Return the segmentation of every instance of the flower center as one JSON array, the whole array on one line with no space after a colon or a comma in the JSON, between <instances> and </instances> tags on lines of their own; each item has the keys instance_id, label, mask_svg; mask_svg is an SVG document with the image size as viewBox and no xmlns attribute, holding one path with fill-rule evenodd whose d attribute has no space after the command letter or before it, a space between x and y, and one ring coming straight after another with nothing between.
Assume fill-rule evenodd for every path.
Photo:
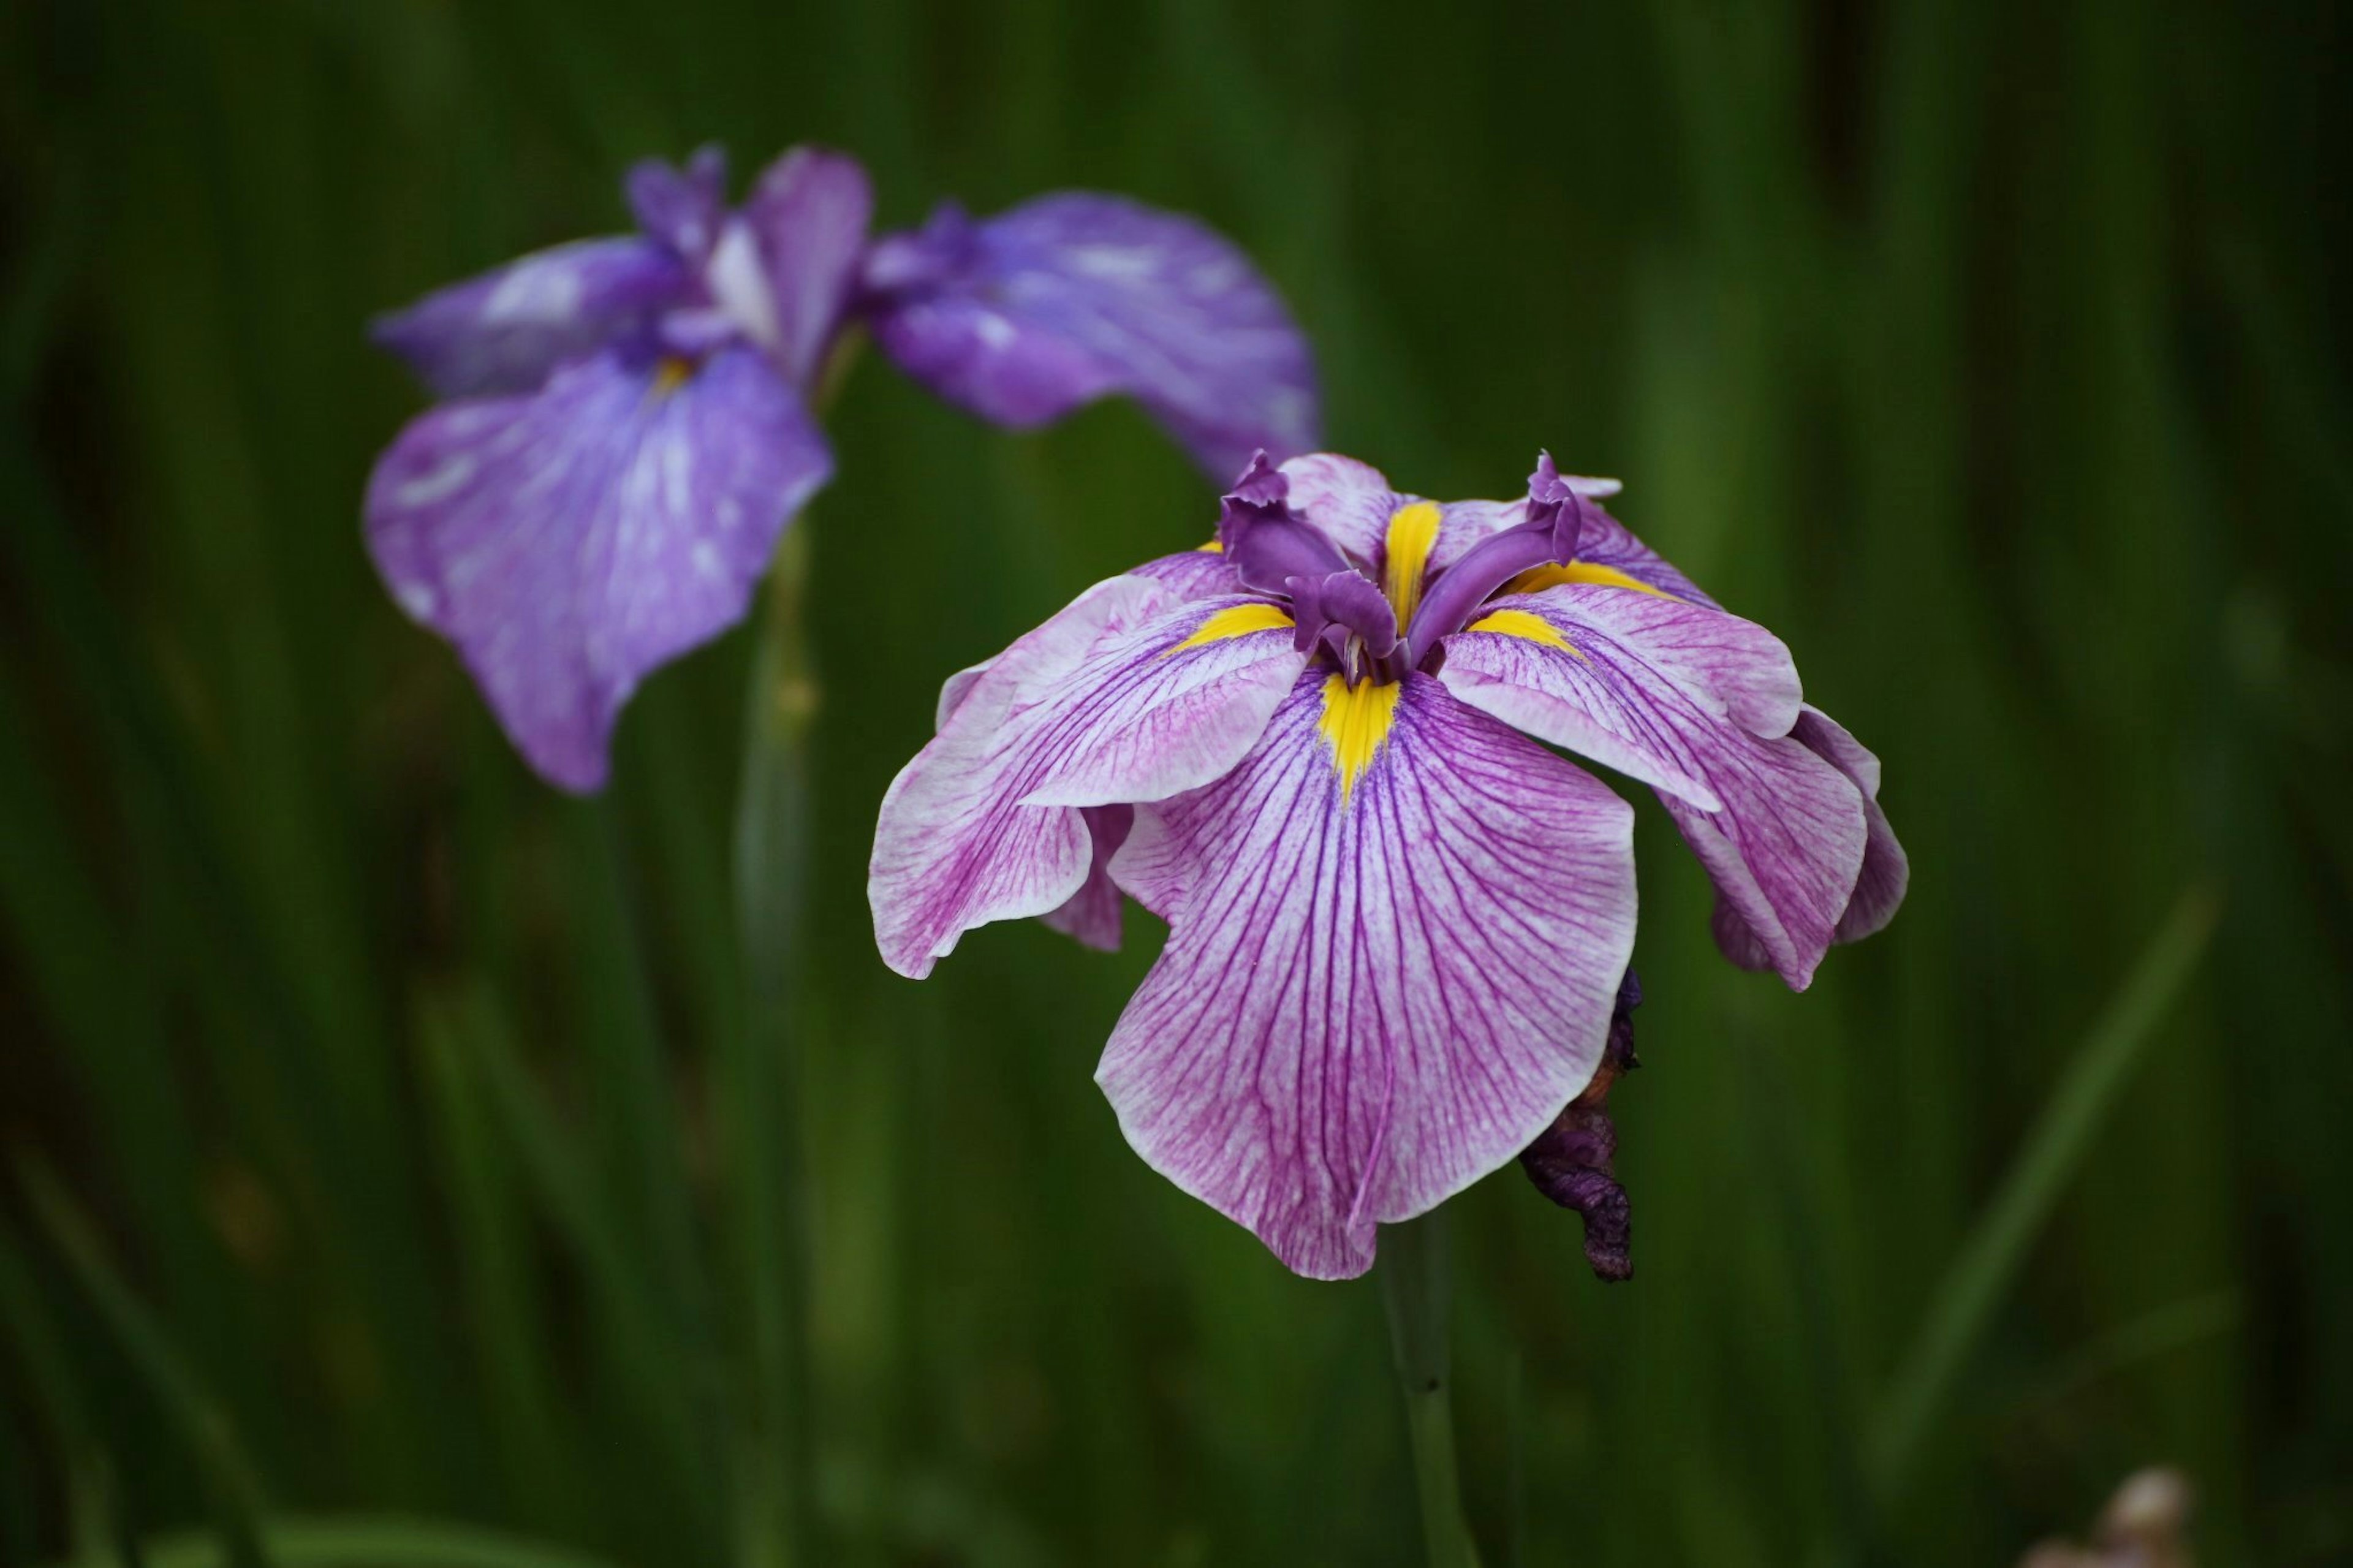
<instances>
[{"instance_id":1,"label":"flower center","mask_svg":"<svg viewBox=\"0 0 2353 1568\"><path fill-rule=\"evenodd\" d=\"M650 390L650 396L653 401L660 401L681 389L693 375L696 367L692 359L675 353L664 355L659 362Z\"/></svg>"}]
</instances>

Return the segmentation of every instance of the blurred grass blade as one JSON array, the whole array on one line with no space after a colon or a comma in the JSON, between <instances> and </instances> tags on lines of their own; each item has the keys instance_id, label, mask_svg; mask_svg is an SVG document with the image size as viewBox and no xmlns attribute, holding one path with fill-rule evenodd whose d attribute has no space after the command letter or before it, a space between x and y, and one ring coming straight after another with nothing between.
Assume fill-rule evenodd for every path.
<instances>
[{"instance_id":1,"label":"blurred grass blade","mask_svg":"<svg viewBox=\"0 0 2353 1568\"><path fill-rule=\"evenodd\" d=\"M1869 1449L1873 1477L1883 1502L1897 1498L1927 1434L1941 1414L1951 1387L1998 1310L2029 1247L2053 1209L2107 1112L2142 1059L2167 1010L2193 973L2214 928L2218 910L2213 894L2199 886L2183 894L2161 931L2077 1053L2030 1133L2003 1184L1930 1300L1930 1311L1894 1378Z\"/></svg>"},{"instance_id":2,"label":"blurred grass blade","mask_svg":"<svg viewBox=\"0 0 2353 1568\"><path fill-rule=\"evenodd\" d=\"M606 1560L568 1548L457 1522L392 1516L354 1515L267 1520L260 1528L272 1560L282 1568L615 1568ZM211 1540L184 1534L151 1539L142 1549L147 1568L227 1568L229 1562ZM87 1565L59 1563L52 1568L83 1568Z\"/></svg>"},{"instance_id":3,"label":"blurred grass blade","mask_svg":"<svg viewBox=\"0 0 2353 1568\"><path fill-rule=\"evenodd\" d=\"M100 896L102 883L81 857L60 792L34 766L0 767L0 930L12 937L18 969L60 1040L69 1044L69 1063L109 1138L113 1164L160 1268L162 1290L204 1345L223 1310L209 1264L214 1254L189 1219L196 1166L170 1073L157 1068L171 1060L153 977L125 955L134 951ZM17 697L17 670L0 659L0 757L36 757L37 732Z\"/></svg>"},{"instance_id":4,"label":"blurred grass blade","mask_svg":"<svg viewBox=\"0 0 2353 1568\"><path fill-rule=\"evenodd\" d=\"M269 1560L258 1528L263 1504L260 1486L239 1446L227 1414L203 1387L148 1310L119 1277L93 1225L37 1155L20 1152L16 1163L20 1182L36 1215L65 1257L111 1331L163 1409L174 1421L205 1475L216 1510L227 1562L238 1568L264 1568Z\"/></svg>"},{"instance_id":5,"label":"blurred grass blade","mask_svg":"<svg viewBox=\"0 0 2353 1568\"><path fill-rule=\"evenodd\" d=\"M455 1225L459 1273L472 1332L468 1336L488 1398L496 1445L520 1518L543 1525L581 1522L582 1500L568 1506L563 1483L565 1447L543 1342L541 1302L528 1230L511 1156L500 1143L498 1116L464 1041L486 1026L487 1005L478 993L427 995L419 1005L420 1045Z\"/></svg>"},{"instance_id":6,"label":"blurred grass blade","mask_svg":"<svg viewBox=\"0 0 2353 1568\"><path fill-rule=\"evenodd\" d=\"M585 1016L579 1034L596 1092L597 1150L620 1181L622 1229L672 1338L687 1352L684 1362L696 1402L716 1400L717 1364L707 1326L710 1317L686 1170L678 1085L665 1058L623 826L610 800L566 806L575 874L573 942L580 956L580 990Z\"/></svg>"},{"instance_id":7,"label":"blurred grass blade","mask_svg":"<svg viewBox=\"0 0 2353 1568\"><path fill-rule=\"evenodd\" d=\"M368 1008L355 1004L332 1016L307 1005L297 977L330 972L314 921L269 918L274 907L255 887L218 775L109 599L90 552L20 432L0 425L0 489L12 502L0 541L54 645L42 654L73 674L70 698L104 743L125 810L164 853L137 868L158 900L176 900L202 914L179 927L172 958L197 991L213 1002L222 1036L255 1041L275 1083L304 1113L289 1124L297 1184L316 1178L330 1221L322 1231L349 1309L402 1372L388 1383L378 1434L387 1454L438 1458L432 1413L448 1405L447 1355L436 1337L422 1218L400 1137L389 1063Z\"/></svg>"},{"instance_id":8,"label":"blurred grass blade","mask_svg":"<svg viewBox=\"0 0 2353 1568\"><path fill-rule=\"evenodd\" d=\"M1527 1417L1523 1352L1515 1343L1507 1352L1504 1373L1504 1399L1506 1451L1505 1509L1506 1528L1503 1568L1527 1568L1527 1509L1526 1479Z\"/></svg>"},{"instance_id":9,"label":"blurred grass blade","mask_svg":"<svg viewBox=\"0 0 2353 1568\"><path fill-rule=\"evenodd\" d=\"M1875 1535L1859 1433L1862 1401L1845 1346L1851 1342L1842 1320L1843 1305L1831 1288L1831 1271L1801 1131L1810 1126L1788 1079L1782 1057L1746 1041L1740 1054L1747 1098L1760 1113L1742 1120L1780 1226L1780 1249L1786 1258L1800 1355L1808 1372L1825 1450L1823 1503L1852 1551L1863 1551Z\"/></svg>"},{"instance_id":10,"label":"blurred grass blade","mask_svg":"<svg viewBox=\"0 0 2353 1568\"><path fill-rule=\"evenodd\" d=\"M690 1390L707 1381L698 1370L681 1371L681 1347L666 1336L663 1310L642 1269L636 1266L607 1202L512 1046L509 1031L488 1006L470 1010L468 1038L500 1123L530 1175L550 1218L576 1254L605 1314L613 1355L627 1389L653 1426L656 1446L670 1467L681 1496L691 1499L701 1519L679 1519L675 1528L691 1540L718 1515L713 1464L702 1447Z\"/></svg>"},{"instance_id":11,"label":"blurred grass blade","mask_svg":"<svg viewBox=\"0 0 2353 1568\"><path fill-rule=\"evenodd\" d=\"M2058 1405L2138 1363L2175 1352L2188 1346L2231 1332L2242 1322L2242 1311L2239 1290L2224 1289L2167 1304L2111 1329L2063 1361L2021 1400L2021 1405L2046 1406Z\"/></svg>"},{"instance_id":12,"label":"blurred grass blade","mask_svg":"<svg viewBox=\"0 0 2353 1568\"><path fill-rule=\"evenodd\" d=\"M17 1253L6 1230L0 1228L0 1327L6 1331L0 1342L17 1364L47 1425L69 1452L86 1452L98 1439L90 1402L83 1392L57 1325L38 1290L30 1267Z\"/></svg>"},{"instance_id":13,"label":"blurred grass blade","mask_svg":"<svg viewBox=\"0 0 2353 1568\"><path fill-rule=\"evenodd\" d=\"M121 1542L125 1534L121 1491L100 1446L100 1436L62 1337L27 1266L5 1227L0 1230L0 1342L17 1364L53 1441L68 1482L67 1513L69 1535L80 1560L92 1565L112 1562L130 1568L136 1561ZM0 1507L16 1502L13 1491L0 1491ZM20 1522L31 1530L35 1516L28 1510Z\"/></svg>"}]
</instances>

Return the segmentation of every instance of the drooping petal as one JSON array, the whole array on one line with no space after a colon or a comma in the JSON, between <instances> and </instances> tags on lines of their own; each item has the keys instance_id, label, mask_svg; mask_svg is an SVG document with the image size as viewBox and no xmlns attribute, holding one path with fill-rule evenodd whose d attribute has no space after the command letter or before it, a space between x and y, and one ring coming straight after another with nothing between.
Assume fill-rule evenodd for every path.
<instances>
[{"instance_id":1,"label":"drooping petal","mask_svg":"<svg viewBox=\"0 0 2353 1568\"><path fill-rule=\"evenodd\" d=\"M534 253L470 279L436 291L405 310L379 317L370 329L373 341L403 358L438 395L450 397L526 392L537 389L560 363L615 343L634 343L649 338L659 313L685 298L691 284L688 269L663 247L635 237L583 240Z\"/></svg>"},{"instance_id":2,"label":"drooping petal","mask_svg":"<svg viewBox=\"0 0 2353 1568\"><path fill-rule=\"evenodd\" d=\"M1841 918L1834 939L1841 943L1853 942L1884 929L1899 908L1908 887L1908 858L1877 800L1882 773L1878 758L1821 710L1807 705L1791 731L1792 736L1844 773L1855 784L1862 796L1867 831L1864 858L1853 894Z\"/></svg>"},{"instance_id":3,"label":"drooping petal","mask_svg":"<svg viewBox=\"0 0 2353 1568\"><path fill-rule=\"evenodd\" d=\"M913 376L980 417L1019 428L1043 424L1105 394L1133 395L1165 424L1216 480L1225 480L1262 447L1281 458L1315 446L1320 416L1312 360L1305 341L1272 287L1233 244L1191 219L1105 195L1050 195L980 223L945 207L922 230L886 237L872 248L864 274L874 331L883 349Z\"/></svg>"},{"instance_id":4,"label":"drooping petal","mask_svg":"<svg viewBox=\"0 0 2353 1568\"><path fill-rule=\"evenodd\" d=\"M795 385L810 386L851 300L871 215L872 187L862 166L847 155L807 145L792 149L764 171L744 205L741 217L754 240L773 307L774 338L770 348Z\"/></svg>"},{"instance_id":5,"label":"drooping petal","mask_svg":"<svg viewBox=\"0 0 2353 1568\"><path fill-rule=\"evenodd\" d=\"M1788 733L1800 712L1799 680L1785 647L1763 628L1717 610L1638 590L1567 584L1494 601L1466 630L1447 639L1440 679L1465 701L1544 740L1593 758L1656 788L1724 898L1755 932L1772 965L1794 989L1807 985L1855 889L1867 838L1862 795L1847 776Z\"/></svg>"},{"instance_id":6,"label":"drooping petal","mask_svg":"<svg viewBox=\"0 0 2353 1568\"><path fill-rule=\"evenodd\" d=\"M1630 807L1583 771L1459 702L1428 677L1355 689L1314 670L1300 680L1247 760L1216 783L1139 811L1113 871L1122 887L1170 921L1166 947L1120 1020L1097 1073L1129 1141L1154 1168L1256 1233L1293 1271L1324 1279L1361 1274L1373 1261L1376 1225L1411 1218L1519 1154L1587 1083L1601 1058L1635 926Z\"/></svg>"},{"instance_id":7,"label":"drooping petal","mask_svg":"<svg viewBox=\"0 0 2353 1568\"><path fill-rule=\"evenodd\" d=\"M596 790L606 779L610 731L620 708L645 673L738 620L786 521L830 474L830 457L797 396L752 350L719 353L682 383L607 354L564 367L536 395L446 405L414 420L378 462L367 491L366 518L371 552L397 601L416 618L455 642L507 731L541 773L569 790Z\"/></svg>"},{"instance_id":8,"label":"drooping petal","mask_svg":"<svg viewBox=\"0 0 2353 1568\"><path fill-rule=\"evenodd\" d=\"M895 778L882 804L870 873L870 897L883 959L899 973L919 978L970 929L995 921L1047 914L1082 892L1093 861L1093 840L1079 808L1156 800L1217 778L1246 753L1305 660L1293 647L1290 616L1254 598L1186 600L1153 580L1131 575L1107 580L1008 649L955 697L937 736Z\"/></svg>"},{"instance_id":9,"label":"drooping petal","mask_svg":"<svg viewBox=\"0 0 2353 1568\"><path fill-rule=\"evenodd\" d=\"M1101 952L1117 952L1122 939L1123 896L1108 870L1110 861L1131 831L1134 808L1123 805L1082 809L1092 842L1092 863L1085 883L1062 905L1040 917L1048 926Z\"/></svg>"},{"instance_id":10,"label":"drooping petal","mask_svg":"<svg viewBox=\"0 0 2353 1568\"><path fill-rule=\"evenodd\" d=\"M1039 917L1050 927L1102 951L1118 951L1122 933L1122 894L1108 874L1108 862L1126 837L1133 822L1133 808L1125 805L1081 808L1092 840L1092 862L1085 884L1062 905ZM944 728L982 677L997 664L994 658L952 674L941 687L934 729Z\"/></svg>"},{"instance_id":11,"label":"drooping petal","mask_svg":"<svg viewBox=\"0 0 2353 1568\"><path fill-rule=\"evenodd\" d=\"M1791 737L1837 768L1855 784L1862 798L1867 835L1862 867L1852 896L1836 926L1832 941L1841 944L1857 942L1884 928L1901 905L1908 884L1908 859L1876 797L1881 777L1878 759L1821 710L1806 706L1790 731ZM1720 947L1735 963L1750 969L1772 968L1771 952L1730 902L1719 899L1713 925Z\"/></svg>"}]
</instances>

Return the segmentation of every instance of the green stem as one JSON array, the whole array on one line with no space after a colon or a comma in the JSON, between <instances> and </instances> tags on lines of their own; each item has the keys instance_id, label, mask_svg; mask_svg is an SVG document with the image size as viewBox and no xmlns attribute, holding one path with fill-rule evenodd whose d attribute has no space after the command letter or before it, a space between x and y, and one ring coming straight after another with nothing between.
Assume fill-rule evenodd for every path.
<instances>
[{"instance_id":1,"label":"green stem","mask_svg":"<svg viewBox=\"0 0 2353 1568\"><path fill-rule=\"evenodd\" d=\"M1451 1296L1451 1255L1442 1211L1434 1211L1417 1219L1381 1229L1377 1268L1390 1326L1393 1360L1405 1405L1430 1568L1477 1568L1477 1554L1461 1508L1451 1415L1448 1322Z\"/></svg>"},{"instance_id":2,"label":"green stem","mask_svg":"<svg viewBox=\"0 0 2353 1568\"><path fill-rule=\"evenodd\" d=\"M807 1347L807 1236L801 1141L801 1058L791 1013L797 987L809 826L807 741L818 703L802 612L809 553L805 524L789 526L771 571L749 687L734 848L736 911L749 1003L743 1027L726 1031L725 1103L753 1374L749 1427L739 1458L738 1560L746 1565L812 1563L810 1382Z\"/></svg>"},{"instance_id":3,"label":"green stem","mask_svg":"<svg viewBox=\"0 0 2353 1568\"><path fill-rule=\"evenodd\" d=\"M813 1479L813 1386L808 1352L808 1224L802 1131L802 1054L792 1015L798 983L810 830L808 740L820 698L803 613L811 552L804 516L789 519L770 569L747 689L743 760L733 837L734 902L747 1004L740 1026L721 1030L725 1147L732 1160L735 1226L752 1375L748 1413L735 1454L737 1561L744 1568L805 1565L818 1560ZM862 352L863 334L850 330L837 340L818 379L810 407L819 416L829 408Z\"/></svg>"}]
</instances>

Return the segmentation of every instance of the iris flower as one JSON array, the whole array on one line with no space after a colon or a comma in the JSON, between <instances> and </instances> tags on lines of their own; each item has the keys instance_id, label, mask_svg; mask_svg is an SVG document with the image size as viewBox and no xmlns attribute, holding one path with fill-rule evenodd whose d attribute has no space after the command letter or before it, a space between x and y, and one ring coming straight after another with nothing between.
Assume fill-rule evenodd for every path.
<instances>
[{"instance_id":1,"label":"iris flower","mask_svg":"<svg viewBox=\"0 0 2353 1568\"><path fill-rule=\"evenodd\" d=\"M454 643L519 750L551 782L579 792L602 786L617 713L646 673L738 621L788 521L830 478L833 459L809 408L814 387L844 326L861 321L892 359L948 400L997 424L1026 428L1114 392L1135 396L1219 479L1262 446L1295 452L1315 443L1317 406L1308 350L1278 296L1236 247L1192 220L1104 195L1051 195L984 221L944 206L921 230L868 239L872 195L863 169L847 156L804 147L785 154L730 211L722 154L705 148L683 170L649 161L626 181L638 234L581 241L530 255L379 321L374 334L447 401L412 422L378 461L364 502L368 540L380 573L406 611Z\"/></svg>"},{"instance_id":2,"label":"iris flower","mask_svg":"<svg viewBox=\"0 0 2353 1568\"><path fill-rule=\"evenodd\" d=\"M1225 500L1215 543L1103 582L991 661L950 678L934 738L895 778L881 806L869 885L881 952L893 970L919 978L976 925L1036 915L1098 947L1116 944L1123 892L1168 922L1166 944L1114 1027L1096 1074L1130 1142L1155 1169L1254 1232L1292 1270L1323 1279L1361 1274L1374 1260L1377 1225L1413 1218L1524 1152L1539 1184L1596 1221L1609 1156L1575 1113L1636 994L1629 985L1636 913L1630 806L1556 746L1652 787L1715 882L1725 951L1802 989L1828 947L1883 926L1903 896L1905 859L1876 804L1876 760L1803 700L1789 651L1766 629L1728 613L1595 504L1619 487L1537 466L1524 500L1438 503L1398 492L1366 464L1325 454L1271 465L1261 453Z\"/></svg>"}]
</instances>

